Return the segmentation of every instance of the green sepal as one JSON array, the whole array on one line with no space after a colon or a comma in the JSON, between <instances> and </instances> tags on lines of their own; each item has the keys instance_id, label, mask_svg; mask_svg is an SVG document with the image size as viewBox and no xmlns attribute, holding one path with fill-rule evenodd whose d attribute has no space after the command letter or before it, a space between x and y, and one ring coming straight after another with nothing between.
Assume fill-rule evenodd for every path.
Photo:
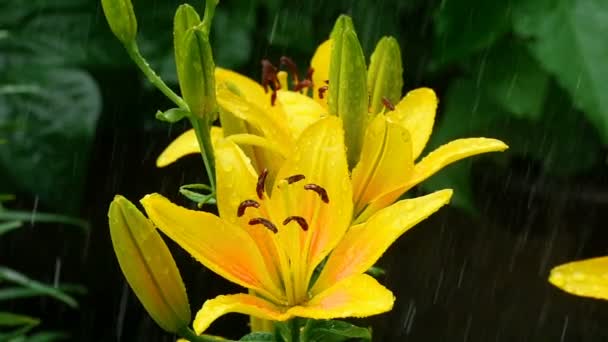
<instances>
[{"instance_id":1,"label":"green sepal","mask_svg":"<svg viewBox=\"0 0 608 342\"><path fill-rule=\"evenodd\" d=\"M199 208L206 204L216 204L216 200L215 195L212 191L211 187L205 184L188 184L180 186L179 193L190 200L196 203ZM201 190L211 192L207 194L203 194L197 191L192 190Z\"/></svg>"},{"instance_id":2,"label":"green sepal","mask_svg":"<svg viewBox=\"0 0 608 342\"><path fill-rule=\"evenodd\" d=\"M382 268L377 266L372 266L365 272L376 279L381 277L385 275L386 271Z\"/></svg>"},{"instance_id":3,"label":"green sepal","mask_svg":"<svg viewBox=\"0 0 608 342\"><path fill-rule=\"evenodd\" d=\"M107 21L113 33L125 46L135 41L137 34L137 20L130 0L102 0L102 7Z\"/></svg>"},{"instance_id":4,"label":"green sepal","mask_svg":"<svg viewBox=\"0 0 608 342\"><path fill-rule=\"evenodd\" d=\"M197 26L201 23L200 17L196 10L189 4L181 4L178 8L175 14L174 19L173 35L174 39L174 47L176 55L178 51L182 51L182 46L181 44L187 30ZM175 57L177 58L177 54Z\"/></svg>"},{"instance_id":5,"label":"green sepal","mask_svg":"<svg viewBox=\"0 0 608 342\"><path fill-rule=\"evenodd\" d=\"M370 95L370 113L375 114L380 113L384 105L383 98L385 98L393 104L397 104L400 99L403 85L403 69L400 49L398 43L394 37L383 37L378 43L371 57L370 64L367 76L368 88Z\"/></svg>"},{"instance_id":6,"label":"green sepal","mask_svg":"<svg viewBox=\"0 0 608 342\"><path fill-rule=\"evenodd\" d=\"M274 334L266 332L254 332L246 335L239 339L239 341L258 342L268 342L268 341L272 342L276 341Z\"/></svg>"},{"instance_id":7,"label":"green sepal","mask_svg":"<svg viewBox=\"0 0 608 342\"><path fill-rule=\"evenodd\" d=\"M342 15L338 19L331 34L332 44L329 73L329 84L330 88L328 102L330 114L339 116L343 121L348 160L351 170L358 161L368 116L367 70L364 55L350 17Z\"/></svg>"},{"instance_id":8,"label":"green sepal","mask_svg":"<svg viewBox=\"0 0 608 342\"><path fill-rule=\"evenodd\" d=\"M191 114L187 111L183 110L179 108L172 108L168 110L163 112L164 111L157 111L155 115L155 118L160 121L171 123L175 123L179 121L185 117L187 117Z\"/></svg>"},{"instance_id":9,"label":"green sepal","mask_svg":"<svg viewBox=\"0 0 608 342\"><path fill-rule=\"evenodd\" d=\"M347 322L335 320L309 320L301 333L300 341L328 342L340 342L352 339L358 339L362 341L371 341L372 334L371 329L357 326Z\"/></svg>"}]
</instances>

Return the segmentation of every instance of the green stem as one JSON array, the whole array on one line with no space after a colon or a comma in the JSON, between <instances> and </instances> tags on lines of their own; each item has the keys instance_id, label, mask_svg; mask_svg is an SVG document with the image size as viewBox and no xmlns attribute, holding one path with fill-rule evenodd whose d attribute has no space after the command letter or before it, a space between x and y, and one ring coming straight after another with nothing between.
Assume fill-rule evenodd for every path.
<instances>
[{"instance_id":1,"label":"green stem","mask_svg":"<svg viewBox=\"0 0 608 342\"><path fill-rule=\"evenodd\" d=\"M205 11L202 23L201 24L207 35L209 34L213 17L214 17L215 9L219 2L219 0L206 0L205 3Z\"/></svg>"},{"instance_id":2,"label":"green stem","mask_svg":"<svg viewBox=\"0 0 608 342\"><path fill-rule=\"evenodd\" d=\"M187 327L185 327L179 331L178 334L189 341L194 342L235 342L232 340L230 340L212 336L206 335L198 335L193 331Z\"/></svg>"},{"instance_id":3,"label":"green stem","mask_svg":"<svg viewBox=\"0 0 608 342\"><path fill-rule=\"evenodd\" d=\"M208 177L212 192L214 195L216 190L215 183L215 164L213 148L211 141L209 118L200 118L193 115L190 118L192 126L195 131Z\"/></svg>"},{"instance_id":4,"label":"green stem","mask_svg":"<svg viewBox=\"0 0 608 342\"><path fill-rule=\"evenodd\" d=\"M184 110L189 111L188 105L186 103L183 99L169 88L160 77L155 72L141 54L137 45L135 41L134 40L130 45L124 45L130 57L137 65L151 83L155 86L166 96L179 107Z\"/></svg>"}]
</instances>

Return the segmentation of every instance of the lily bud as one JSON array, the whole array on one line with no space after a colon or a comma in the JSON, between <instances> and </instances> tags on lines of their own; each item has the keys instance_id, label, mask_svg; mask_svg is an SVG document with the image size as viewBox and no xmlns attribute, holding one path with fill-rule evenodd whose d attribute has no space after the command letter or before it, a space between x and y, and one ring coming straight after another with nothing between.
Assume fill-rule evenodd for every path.
<instances>
[{"instance_id":1,"label":"lily bud","mask_svg":"<svg viewBox=\"0 0 608 342\"><path fill-rule=\"evenodd\" d=\"M370 112L374 114L381 112L383 105L383 97L390 103L395 104L399 102L403 85L403 81L402 77L403 71L400 48L395 38L391 37L383 37L378 43L371 57L370 65L367 76L368 88L370 95Z\"/></svg>"},{"instance_id":2,"label":"lily bud","mask_svg":"<svg viewBox=\"0 0 608 342\"><path fill-rule=\"evenodd\" d=\"M131 202L121 196L117 195L110 205L108 216L112 243L121 269L130 286L146 310L158 325L165 330L174 333L188 326L191 318L191 314L185 288L180 274L168 248L150 220L145 217Z\"/></svg>"},{"instance_id":3,"label":"lily bud","mask_svg":"<svg viewBox=\"0 0 608 342\"><path fill-rule=\"evenodd\" d=\"M198 24L200 19L192 7L183 4L176 13L174 25L174 43L177 72L182 95L191 112L198 117L206 117L210 120L215 120L214 116L208 117L216 114L215 76L214 78L215 67L208 35Z\"/></svg>"},{"instance_id":4,"label":"lily bud","mask_svg":"<svg viewBox=\"0 0 608 342\"><path fill-rule=\"evenodd\" d=\"M130 0L102 0L102 6L105 16L112 31L117 38L125 45L131 44L135 40L137 33L137 20Z\"/></svg>"},{"instance_id":5,"label":"lily bud","mask_svg":"<svg viewBox=\"0 0 608 342\"><path fill-rule=\"evenodd\" d=\"M345 141L347 148L347 153L350 169L354 166L358 160L368 116L368 99L366 75L367 71L364 55L353 26L351 18L343 15L338 18L331 34L332 44L329 72L329 95L328 102L330 114L336 115L342 118L345 132Z\"/></svg>"}]
</instances>

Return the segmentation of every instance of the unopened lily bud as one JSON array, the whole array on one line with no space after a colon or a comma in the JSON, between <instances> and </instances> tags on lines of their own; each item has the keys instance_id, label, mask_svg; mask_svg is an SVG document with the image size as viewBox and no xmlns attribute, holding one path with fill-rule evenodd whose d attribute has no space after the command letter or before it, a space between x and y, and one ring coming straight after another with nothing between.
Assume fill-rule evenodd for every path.
<instances>
[{"instance_id":1,"label":"unopened lily bud","mask_svg":"<svg viewBox=\"0 0 608 342\"><path fill-rule=\"evenodd\" d=\"M121 196L117 195L110 205L108 216L112 243L121 269L131 288L146 310L158 325L165 330L174 333L188 326L191 316L190 309L184 285L178 269L168 248L150 220L145 217L131 202Z\"/></svg>"},{"instance_id":2,"label":"unopened lily bud","mask_svg":"<svg viewBox=\"0 0 608 342\"><path fill-rule=\"evenodd\" d=\"M387 100L389 104L395 104L399 102L403 85L403 79L402 77L403 71L400 48L394 37L383 37L378 43L372 55L368 72L368 88L370 95L370 112L374 114L380 113Z\"/></svg>"},{"instance_id":3,"label":"unopened lily bud","mask_svg":"<svg viewBox=\"0 0 608 342\"><path fill-rule=\"evenodd\" d=\"M332 44L329 72L329 96L328 100L329 112L342 118L344 126L348 160L351 168L355 165L359 157L368 115L368 99L366 75L367 71L364 55L350 17L342 15L338 19L331 34Z\"/></svg>"},{"instance_id":4,"label":"unopened lily bud","mask_svg":"<svg viewBox=\"0 0 608 342\"><path fill-rule=\"evenodd\" d=\"M135 39L137 34L137 20L132 5L131 0L102 0L102 6L105 16L112 31L117 38L125 45L132 43Z\"/></svg>"}]
</instances>

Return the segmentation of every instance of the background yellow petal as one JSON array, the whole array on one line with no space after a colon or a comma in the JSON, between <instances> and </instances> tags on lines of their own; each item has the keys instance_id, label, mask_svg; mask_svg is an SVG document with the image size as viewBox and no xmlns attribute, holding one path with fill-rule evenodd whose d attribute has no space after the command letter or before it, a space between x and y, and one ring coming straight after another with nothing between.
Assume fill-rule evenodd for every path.
<instances>
[{"instance_id":1,"label":"background yellow petal","mask_svg":"<svg viewBox=\"0 0 608 342\"><path fill-rule=\"evenodd\" d=\"M197 334L203 333L215 320L224 315L230 313L239 313L254 316L262 319L276 321L283 321L292 317L285 313L283 308L256 296L242 293L243 294L226 295L222 295L210 300L206 301L201 309L197 313L193 323L193 328Z\"/></svg>"},{"instance_id":2,"label":"background yellow petal","mask_svg":"<svg viewBox=\"0 0 608 342\"><path fill-rule=\"evenodd\" d=\"M391 291L387 289L371 277L365 274L359 274L341 281L322 292L314 296L311 300L304 304L289 309L287 313L297 317L304 317L316 319L329 319L349 317L365 317L386 312L392 309L395 298Z\"/></svg>"},{"instance_id":3,"label":"background yellow petal","mask_svg":"<svg viewBox=\"0 0 608 342\"><path fill-rule=\"evenodd\" d=\"M352 175L354 211L356 216L370 202L380 195L400 185L411 173L413 166L413 162L411 154L411 141L409 132L400 125L388 121L384 115L378 114L367 128L360 159L357 165L353 170Z\"/></svg>"},{"instance_id":4,"label":"background yellow petal","mask_svg":"<svg viewBox=\"0 0 608 342\"><path fill-rule=\"evenodd\" d=\"M458 139L441 146L429 154L414 166L413 172L403 191L406 191L435 173L444 167L454 162L474 155L491 152L497 152L506 150L508 146L500 140L487 138L468 138L464 139Z\"/></svg>"},{"instance_id":5,"label":"background yellow petal","mask_svg":"<svg viewBox=\"0 0 608 342\"><path fill-rule=\"evenodd\" d=\"M608 300L608 256L594 258L572 262L558 266L552 269L550 275L549 280L552 284L569 293L579 296Z\"/></svg>"},{"instance_id":6,"label":"background yellow petal","mask_svg":"<svg viewBox=\"0 0 608 342\"><path fill-rule=\"evenodd\" d=\"M159 156L156 161L156 166L160 168L170 165L179 159L189 154L200 153L200 149L194 129L187 130L179 136L172 142L167 147ZM211 139L213 144L223 137L223 133L221 128L215 126L211 128Z\"/></svg>"},{"instance_id":7,"label":"background yellow petal","mask_svg":"<svg viewBox=\"0 0 608 342\"><path fill-rule=\"evenodd\" d=\"M159 229L188 252L196 259L212 271L229 280L242 286L253 289L272 298L280 298L280 291L274 288L274 284L271 279L265 266L263 258L255 242L243 229L227 221L221 219L207 212L191 210L175 205L159 194L151 194L144 197L141 201L149 217Z\"/></svg>"},{"instance_id":8,"label":"background yellow petal","mask_svg":"<svg viewBox=\"0 0 608 342\"><path fill-rule=\"evenodd\" d=\"M410 132L412 140L412 157L415 161L423 150L427 143L432 132L438 101L436 96L433 90L428 88L420 88L408 92L404 98L395 106L395 110L387 114L389 120L400 124Z\"/></svg>"},{"instance_id":9,"label":"background yellow petal","mask_svg":"<svg viewBox=\"0 0 608 342\"><path fill-rule=\"evenodd\" d=\"M180 273L168 248L150 221L129 201L121 196L116 196L110 205L108 216L112 243L123 274L136 295L154 321L166 331L175 332L189 324L190 320L190 310L185 288Z\"/></svg>"},{"instance_id":10,"label":"background yellow petal","mask_svg":"<svg viewBox=\"0 0 608 342\"><path fill-rule=\"evenodd\" d=\"M306 250L309 255L302 255L308 265L307 273L310 275L315 268L335 246L344 234L350 223L352 212L352 189L348 172L341 120L334 115L320 120L306 129L297 143L297 147L295 152L280 171L277 180L281 180L290 176L300 174L306 176L304 180L286 187L273 188L273 203L277 197L279 202L286 196L290 197L296 202L292 208L286 208L287 213L305 218L308 223ZM317 184L326 190L329 200L326 204L318 194L313 191L304 190L304 184ZM282 191L289 191L289 195Z\"/></svg>"},{"instance_id":11,"label":"background yellow petal","mask_svg":"<svg viewBox=\"0 0 608 342\"><path fill-rule=\"evenodd\" d=\"M320 119L322 115L327 114L327 109L309 97L298 92L280 90L277 94L277 104L284 112L287 119L291 133L294 138L298 138L304 129Z\"/></svg>"},{"instance_id":12,"label":"background yellow petal","mask_svg":"<svg viewBox=\"0 0 608 342\"><path fill-rule=\"evenodd\" d=\"M400 201L376 213L365 223L350 228L345 236L330 256L313 288L313 293L317 293L338 281L364 272L376 263L376 262L395 240L415 225L428 217L450 201L452 190L441 190L425 196Z\"/></svg>"},{"instance_id":13,"label":"background yellow petal","mask_svg":"<svg viewBox=\"0 0 608 342\"><path fill-rule=\"evenodd\" d=\"M329 81L329 68L331 53L331 41L329 38L318 46L311 60L311 66L314 70L313 77L312 77L314 86L313 93L313 98L324 107L327 108L327 97L329 90L325 92L323 99L319 98L319 93L318 89L323 86L327 86L325 81Z\"/></svg>"},{"instance_id":14,"label":"background yellow petal","mask_svg":"<svg viewBox=\"0 0 608 342\"><path fill-rule=\"evenodd\" d=\"M277 251L273 233L261 226L252 226L248 225L249 220L255 217L264 216L267 211L266 201L258 199L256 191L257 175L250 162L241 149L232 142L227 140L217 142L215 152L216 157L217 205L221 218L238 226L251 236L263 257L269 275L277 288L279 283L279 260L280 256ZM239 206L244 200L254 200L259 203L260 208L247 208L241 217L236 216Z\"/></svg>"}]
</instances>

